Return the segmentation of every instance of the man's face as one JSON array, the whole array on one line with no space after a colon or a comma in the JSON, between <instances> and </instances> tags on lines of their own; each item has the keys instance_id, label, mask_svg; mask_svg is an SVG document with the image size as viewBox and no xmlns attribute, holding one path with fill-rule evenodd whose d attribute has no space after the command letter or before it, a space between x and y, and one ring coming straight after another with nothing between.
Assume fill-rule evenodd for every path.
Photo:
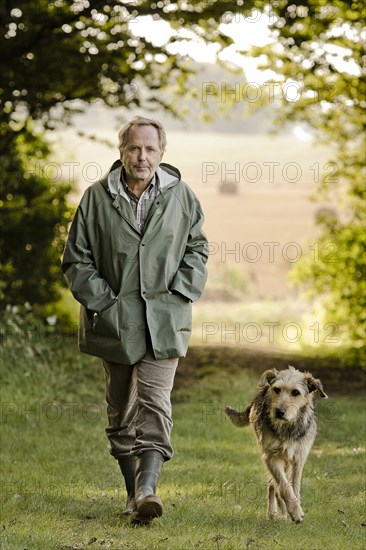
<instances>
[{"instance_id":1,"label":"man's face","mask_svg":"<svg viewBox=\"0 0 366 550\"><path fill-rule=\"evenodd\" d=\"M160 149L158 130L155 127L148 125L142 126L134 126L129 129L127 143L124 149L121 159L126 172L128 183L149 183L153 176L161 160L163 155Z\"/></svg>"}]
</instances>

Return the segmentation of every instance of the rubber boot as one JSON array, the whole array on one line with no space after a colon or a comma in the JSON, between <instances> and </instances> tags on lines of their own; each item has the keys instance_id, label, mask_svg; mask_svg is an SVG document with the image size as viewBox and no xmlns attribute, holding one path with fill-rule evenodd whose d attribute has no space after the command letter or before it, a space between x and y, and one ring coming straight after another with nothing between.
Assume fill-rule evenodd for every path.
<instances>
[{"instance_id":1,"label":"rubber boot","mask_svg":"<svg viewBox=\"0 0 366 550\"><path fill-rule=\"evenodd\" d=\"M158 451L144 451L137 459L135 486L135 496L137 512L131 516L131 524L148 525L156 517L160 517L163 512L163 506L161 500L156 494L156 488L159 477L164 461L163 455Z\"/></svg>"},{"instance_id":2,"label":"rubber boot","mask_svg":"<svg viewBox=\"0 0 366 550\"><path fill-rule=\"evenodd\" d=\"M127 494L126 507L122 514L127 516L131 514L136 511L135 492L135 485L136 463L136 456L124 456L126 457L119 458L118 461L123 477L124 477Z\"/></svg>"}]
</instances>

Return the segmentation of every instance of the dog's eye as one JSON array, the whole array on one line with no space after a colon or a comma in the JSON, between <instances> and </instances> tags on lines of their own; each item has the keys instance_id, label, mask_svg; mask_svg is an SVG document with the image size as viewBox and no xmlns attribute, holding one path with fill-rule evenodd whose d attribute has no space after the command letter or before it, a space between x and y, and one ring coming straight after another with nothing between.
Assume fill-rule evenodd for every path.
<instances>
[{"instance_id":1,"label":"dog's eye","mask_svg":"<svg viewBox=\"0 0 366 550\"><path fill-rule=\"evenodd\" d=\"M295 391L294 389L291 393L291 395L295 397L301 394L300 393L299 391L295 389Z\"/></svg>"},{"instance_id":2,"label":"dog's eye","mask_svg":"<svg viewBox=\"0 0 366 550\"><path fill-rule=\"evenodd\" d=\"M273 389L276 394L280 394L281 390L280 388L276 387L273 388Z\"/></svg>"}]
</instances>

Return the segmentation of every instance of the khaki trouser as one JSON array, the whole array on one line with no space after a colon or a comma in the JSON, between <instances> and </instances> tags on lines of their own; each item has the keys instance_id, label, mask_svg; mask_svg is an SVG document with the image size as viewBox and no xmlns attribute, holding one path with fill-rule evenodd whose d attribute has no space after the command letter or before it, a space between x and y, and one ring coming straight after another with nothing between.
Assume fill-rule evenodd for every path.
<instances>
[{"instance_id":1,"label":"khaki trouser","mask_svg":"<svg viewBox=\"0 0 366 550\"><path fill-rule=\"evenodd\" d=\"M155 360L152 350L148 349L145 355L138 363L131 365L102 361L105 372L108 424L106 432L110 445L110 452L117 459L131 454L138 455L147 450L158 450L163 455L165 460L169 460L173 454L170 438L172 426L172 414L170 397L179 358L160 360Z\"/></svg>"}]
</instances>

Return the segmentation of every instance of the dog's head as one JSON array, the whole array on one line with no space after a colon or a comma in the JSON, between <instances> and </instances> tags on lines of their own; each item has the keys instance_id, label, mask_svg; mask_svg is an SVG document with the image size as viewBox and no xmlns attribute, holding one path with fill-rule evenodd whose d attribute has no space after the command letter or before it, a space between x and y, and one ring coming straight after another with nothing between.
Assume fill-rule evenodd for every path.
<instances>
[{"instance_id":1,"label":"dog's head","mask_svg":"<svg viewBox=\"0 0 366 550\"><path fill-rule=\"evenodd\" d=\"M295 421L308 405L310 405L315 397L327 398L320 380L313 377L311 373L307 372L303 373L290 365L288 369L280 371L273 369L265 371L262 375L259 382L259 387L267 387L267 399L270 415L273 421L277 421L282 422L286 421L291 422Z\"/></svg>"}]
</instances>

